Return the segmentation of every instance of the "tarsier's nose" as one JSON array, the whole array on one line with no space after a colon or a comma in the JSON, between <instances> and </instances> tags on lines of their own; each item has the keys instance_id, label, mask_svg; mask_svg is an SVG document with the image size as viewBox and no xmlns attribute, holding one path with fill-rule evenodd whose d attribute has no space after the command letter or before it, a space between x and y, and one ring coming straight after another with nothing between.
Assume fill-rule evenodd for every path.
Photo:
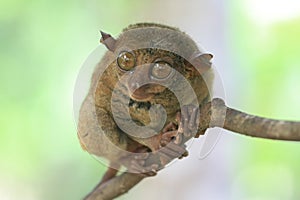
<instances>
[{"instance_id":1,"label":"tarsier's nose","mask_svg":"<svg viewBox=\"0 0 300 200\"><path fill-rule=\"evenodd\" d=\"M131 92L133 92L143 86L147 85L149 82L148 74L149 68L151 66L147 65L140 65L142 66L137 66L133 72L130 76L127 84Z\"/></svg>"},{"instance_id":2,"label":"tarsier's nose","mask_svg":"<svg viewBox=\"0 0 300 200\"><path fill-rule=\"evenodd\" d=\"M129 82L128 87L129 85L129 89L133 92L139 88L140 86L139 82L138 82L135 80L130 79Z\"/></svg>"}]
</instances>

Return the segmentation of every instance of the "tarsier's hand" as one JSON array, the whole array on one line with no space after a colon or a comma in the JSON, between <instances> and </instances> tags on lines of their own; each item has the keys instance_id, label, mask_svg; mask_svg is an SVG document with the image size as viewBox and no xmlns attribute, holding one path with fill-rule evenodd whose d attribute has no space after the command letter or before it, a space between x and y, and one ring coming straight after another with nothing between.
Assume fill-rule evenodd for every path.
<instances>
[{"instance_id":1,"label":"tarsier's hand","mask_svg":"<svg viewBox=\"0 0 300 200\"><path fill-rule=\"evenodd\" d=\"M181 112L176 113L176 123L171 122L164 127L161 133L151 138L152 143L154 147L153 152L148 152L150 151L146 147L142 147L135 150L133 154L127 156L122 159L122 163L126 166L129 171L135 173L141 173L146 175L151 176L155 175L158 170L162 168L176 158L180 159L189 155L186 149L186 145L184 143L196 134L197 126L198 108L192 105L188 105L182 107Z\"/></svg>"},{"instance_id":2,"label":"tarsier's hand","mask_svg":"<svg viewBox=\"0 0 300 200\"><path fill-rule=\"evenodd\" d=\"M199 115L199 107L194 105L186 105L181 108L182 112L178 114L180 115L179 120L178 132L182 134L183 134L186 139L190 139L190 138L195 136L197 132L198 125Z\"/></svg>"},{"instance_id":3,"label":"tarsier's hand","mask_svg":"<svg viewBox=\"0 0 300 200\"><path fill-rule=\"evenodd\" d=\"M161 140L160 142L161 148L158 152L158 153L160 160L162 166L164 166L174 159L177 158L181 158L187 156L186 146L183 142L182 144L182 140L183 134L178 131L177 126L177 125L172 122L170 122L163 130L161 134Z\"/></svg>"},{"instance_id":4,"label":"tarsier's hand","mask_svg":"<svg viewBox=\"0 0 300 200\"><path fill-rule=\"evenodd\" d=\"M161 145L166 149L160 151L160 155L161 165L165 165L175 158L179 158L180 159L184 157L188 156L188 152L184 143L192 137L196 135L198 124L197 120L199 116L199 107L192 105L187 105L182 107L182 111L177 113L176 119L178 126L171 122L163 129L161 141ZM167 152L170 154L166 155L163 153Z\"/></svg>"}]
</instances>

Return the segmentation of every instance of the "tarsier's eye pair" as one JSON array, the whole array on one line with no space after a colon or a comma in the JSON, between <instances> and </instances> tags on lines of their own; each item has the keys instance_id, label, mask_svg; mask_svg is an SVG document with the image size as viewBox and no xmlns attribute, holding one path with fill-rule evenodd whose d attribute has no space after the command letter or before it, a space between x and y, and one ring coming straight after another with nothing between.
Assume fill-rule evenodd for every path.
<instances>
[{"instance_id":1,"label":"tarsier's eye pair","mask_svg":"<svg viewBox=\"0 0 300 200\"><path fill-rule=\"evenodd\" d=\"M156 79L164 79L168 78L171 74L173 70L170 64L164 61L158 61L154 63L153 63L151 67L150 73L151 77L155 78ZM136 59L134 55L130 52L125 51L120 53L117 59L117 63L120 68L125 71L129 71L133 69L136 65Z\"/></svg>"}]
</instances>

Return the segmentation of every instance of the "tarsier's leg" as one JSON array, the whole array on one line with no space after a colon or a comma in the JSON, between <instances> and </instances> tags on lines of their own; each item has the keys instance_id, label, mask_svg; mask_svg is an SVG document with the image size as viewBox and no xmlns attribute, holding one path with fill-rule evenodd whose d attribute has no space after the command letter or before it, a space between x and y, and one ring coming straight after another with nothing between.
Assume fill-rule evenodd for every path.
<instances>
[{"instance_id":1,"label":"tarsier's leg","mask_svg":"<svg viewBox=\"0 0 300 200\"><path fill-rule=\"evenodd\" d=\"M175 137L179 137L177 131L169 131L167 132L162 132L155 136L149 138L143 139L138 140L144 144L144 146L136 148L132 153L130 152L124 157L120 161L128 170L129 172L134 173L141 173L147 176L154 176L159 169L164 167L168 163L175 158L181 157L186 151L184 145L179 145L174 143L174 141L180 141Z\"/></svg>"},{"instance_id":2,"label":"tarsier's leg","mask_svg":"<svg viewBox=\"0 0 300 200\"><path fill-rule=\"evenodd\" d=\"M177 130L173 130L177 128L175 124L174 128L169 124L168 124L164 130L160 133L156 135L149 138L141 138L139 139L140 143L146 146L151 150L152 154L153 154L163 159L160 161L164 160L164 162L160 162L159 160L155 161L158 162L161 167L165 166L168 162L174 159L182 156L186 152L185 147L185 146L180 143L181 139L179 134ZM165 160L169 160L166 163Z\"/></svg>"},{"instance_id":3,"label":"tarsier's leg","mask_svg":"<svg viewBox=\"0 0 300 200\"><path fill-rule=\"evenodd\" d=\"M146 147L154 154L160 154L165 155L173 159L181 156L185 151L185 147L178 146L170 142L174 140L177 138L178 134L176 130L173 130L178 127L176 127L170 131L166 131L166 129L171 129L169 125L168 124L165 130L164 130L158 134L148 138L142 138L130 137L135 141L136 141Z\"/></svg>"}]
</instances>

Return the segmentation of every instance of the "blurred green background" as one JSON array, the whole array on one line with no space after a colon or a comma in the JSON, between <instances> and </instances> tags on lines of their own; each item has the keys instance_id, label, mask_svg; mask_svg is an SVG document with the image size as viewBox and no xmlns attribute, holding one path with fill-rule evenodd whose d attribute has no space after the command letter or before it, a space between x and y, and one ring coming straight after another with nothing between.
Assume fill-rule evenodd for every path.
<instances>
[{"instance_id":1,"label":"blurred green background","mask_svg":"<svg viewBox=\"0 0 300 200\"><path fill-rule=\"evenodd\" d=\"M189 33L207 49L215 55L215 64L223 79L229 105L247 112L267 117L300 121L300 38L300 3L291 0L278 3L269 0L261 1L214 0L209 2L192 0L188 1L128 1L123 0L101 1L43 1L1 0L0 5L0 103L1 107L0 124L0 200L80 199L95 186L105 168L86 153L82 151L78 142L73 114L73 91L76 78L81 65L92 50L98 46L100 29L115 35L130 23L146 21L155 21L177 26ZM170 170L138 186L131 192L119 199L152 199L157 196L163 199L183 199L273 199L300 199L300 175L300 143L272 141L244 137L225 131L215 150L205 161L195 160L191 162L183 160L173 165ZM174 177L174 168L180 168L180 179L171 179L178 188L174 188L164 177ZM193 175L189 166L196 170ZM189 162L186 166L179 164Z\"/></svg>"}]
</instances>

